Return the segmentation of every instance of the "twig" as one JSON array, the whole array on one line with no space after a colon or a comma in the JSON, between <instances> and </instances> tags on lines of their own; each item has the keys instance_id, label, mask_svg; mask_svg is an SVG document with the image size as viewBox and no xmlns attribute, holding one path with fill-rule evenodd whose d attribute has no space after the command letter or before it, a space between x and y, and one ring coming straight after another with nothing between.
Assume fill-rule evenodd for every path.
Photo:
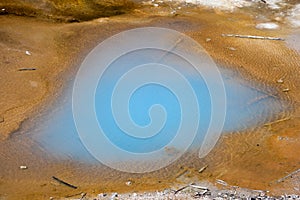
<instances>
[{"instance_id":1,"label":"twig","mask_svg":"<svg viewBox=\"0 0 300 200\"><path fill-rule=\"evenodd\" d=\"M200 186L192 184L191 184L189 186L197 189L206 190L210 190L206 187Z\"/></svg>"},{"instance_id":2,"label":"twig","mask_svg":"<svg viewBox=\"0 0 300 200\"><path fill-rule=\"evenodd\" d=\"M234 37L241 38L256 39L269 40L273 40L284 41L284 39L283 38L273 37L257 36L251 35L247 35L231 34L222 34L223 37Z\"/></svg>"},{"instance_id":3,"label":"twig","mask_svg":"<svg viewBox=\"0 0 300 200\"><path fill-rule=\"evenodd\" d=\"M217 183L224 186L228 186L228 183L220 179L217 179L216 182Z\"/></svg>"},{"instance_id":4,"label":"twig","mask_svg":"<svg viewBox=\"0 0 300 200\"><path fill-rule=\"evenodd\" d=\"M37 69L35 68L22 68L18 69L18 71L33 71Z\"/></svg>"},{"instance_id":5,"label":"twig","mask_svg":"<svg viewBox=\"0 0 300 200\"><path fill-rule=\"evenodd\" d=\"M177 175L176 178L178 178L185 174L190 170L186 169L184 170Z\"/></svg>"},{"instance_id":6,"label":"twig","mask_svg":"<svg viewBox=\"0 0 300 200\"><path fill-rule=\"evenodd\" d=\"M277 183L283 182L284 180L290 177L291 177L296 174L300 172L300 169L297 170L293 172L278 180L277 179Z\"/></svg>"},{"instance_id":7,"label":"twig","mask_svg":"<svg viewBox=\"0 0 300 200\"><path fill-rule=\"evenodd\" d=\"M84 198L87 194L88 193L83 193L80 199L81 200L85 199Z\"/></svg>"},{"instance_id":8,"label":"twig","mask_svg":"<svg viewBox=\"0 0 300 200\"><path fill-rule=\"evenodd\" d=\"M199 169L198 172L201 173L206 170L206 169L208 166L209 165L205 165L205 166Z\"/></svg>"},{"instance_id":9,"label":"twig","mask_svg":"<svg viewBox=\"0 0 300 200\"><path fill-rule=\"evenodd\" d=\"M269 126L274 124L277 123L289 120L291 119L291 117L287 117L285 118L284 118L271 122L264 124L264 126Z\"/></svg>"},{"instance_id":10,"label":"twig","mask_svg":"<svg viewBox=\"0 0 300 200\"><path fill-rule=\"evenodd\" d=\"M256 97L257 98L250 100L252 101L247 102L247 106L249 106L259 102L270 97L271 96L267 94L262 96Z\"/></svg>"},{"instance_id":11,"label":"twig","mask_svg":"<svg viewBox=\"0 0 300 200\"><path fill-rule=\"evenodd\" d=\"M206 192L210 190L206 187L195 185L193 184L195 183L192 183L188 185L182 187L177 190L176 189L174 194L176 194L181 191L189 187L196 188L197 189L204 190Z\"/></svg>"},{"instance_id":12,"label":"twig","mask_svg":"<svg viewBox=\"0 0 300 200\"><path fill-rule=\"evenodd\" d=\"M65 198L68 198L77 196L82 195L82 192L80 192L78 193L65 196Z\"/></svg>"},{"instance_id":13,"label":"twig","mask_svg":"<svg viewBox=\"0 0 300 200\"><path fill-rule=\"evenodd\" d=\"M68 183L54 176L52 176L53 179L64 185L74 189L77 189L78 187Z\"/></svg>"},{"instance_id":14,"label":"twig","mask_svg":"<svg viewBox=\"0 0 300 200\"><path fill-rule=\"evenodd\" d=\"M178 45L179 44L183 41L183 38L181 37L177 39L177 40L172 47L170 47L168 51L163 54L159 60L159 62L163 61L164 58L169 54L173 52L173 51Z\"/></svg>"},{"instance_id":15,"label":"twig","mask_svg":"<svg viewBox=\"0 0 300 200\"><path fill-rule=\"evenodd\" d=\"M182 187L177 190L176 190L174 194L176 194L181 191L189 187L191 185L187 185L183 187Z\"/></svg>"},{"instance_id":16,"label":"twig","mask_svg":"<svg viewBox=\"0 0 300 200\"><path fill-rule=\"evenodd\" d=\"M204 195L208 192L210 191L208 190L203 190L205 191L198 192L192 197L197 198L198 198Z\"/></svg>"}]
</instances>

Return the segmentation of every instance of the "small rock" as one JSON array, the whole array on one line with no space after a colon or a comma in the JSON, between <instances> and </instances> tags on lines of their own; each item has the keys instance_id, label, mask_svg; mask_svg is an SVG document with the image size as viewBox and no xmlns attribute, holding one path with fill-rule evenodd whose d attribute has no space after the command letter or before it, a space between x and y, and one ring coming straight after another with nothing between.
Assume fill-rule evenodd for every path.
<instances>
[{"instance_id":1,"label":"small rock","mask_svg":"<svg viewBox=\"0 0 300 200\"><path fill-rule=\"evenodd\" d=\"M229 47L228 49L232 51L236 51L237 50L233 47Z\"/></svg>"},{"instance_id":2,"label":"small rock","mask_svg":"<svg viewBox=\"0 0 300 200\"><path fill-rule=\"evenodd\" d=\"M281 91L285 92L289 92L291 90L288 88L286 88Z\"/></svg>"},{"instance_id":3,"label":"small rock","mask_svg":"<svg viewBox=\"0 0 300 200\"><path fill-rule=\"evenodd\" d=\"M114 200L118 197L118 193L113 193L111 197L109 198L112 200Z\"/></svg>"},{"instance_id":4,"label":"small rock","mask_svg":"<svg viewBox=\"0 0 300 200\"><path fill-rule=\"evenodd\" d=\"M0 116L0 123L3 123L4 121L4 117Z\"/></svg>"},{"instance_id":5,"label":"small rock","mask_svg":"<svg viewBox=\"0 0 300 200\"><path fill-rule=\"evenodd\" d=\"M38 82L34 81L29 81L30 85L33 87L38 87Z\"/></svg>"},{"instance_id":6,"label":"small rock","mask_svg":"<svg viewBox=\"0 0 300 200\"><path fill-rule=\"evenodd\" d=\"M20 169L24 170L28 169L28 167L24 165L22 165L21 164Z\"/></svg>"},{"instance_id":7,"label":"small rock","mask_svg":"<svg viewBox=\"0 0 300 200\"><path fill-rule=\"evenodd\" d=\"M26 50L25 53L26 55L30 56L31 55L30 51Z\"/></svg>"},{"instance_id":8,"label":"small rock","mask_svg":"<svg viewBox=\"0 0 300 200\"><path fill-rule=\"evenodd\" d=\"M170 14L175 15L176 15L176 10L172 10L170 13Z\"/></svg>"},{"instance_id":9,"label":"small rock","mask_svg":"<svg viewBox=\"0 0 300 200\"><path fill-rule=\"evenodd\" d=\"M157 3L153 4L154 7L158 7L159 5L160 4L155 4Z\"/></svg>"},{"instance_id":10,"label":"small rock","mask_svg":"<svg viewBox=\"0 0 300 200\"><path fill-rule=\"evenodd\" d=\"M97 22L102 23L110 21L109 20L109 18L105 17L101 18L100 18L96 20Z\"/></svg>"},{"instance_id":11,"label":"small rock","mask_svg":"<svg viewBox=\"0 0 300 200\"><path fill-rule=\"evenodd\" d=\"M1 11L5 11L5 8L2 8Z\"/></svg>"},{"instance_id":12,"label":"small rock","mask_svg":"<svg viewBox=\"0 0 300 200\"><path fill-rule=\"evenodd\" d=\"M265 192L262 192L258 195L261 197L262 197L266 196Z\"/></svg>"},{"instance_id":13,"label":"small rock","mask_svg":"<svg viewBox=\"0 0 300 200\"><path fill-rule=\"evenodd\" d=\"M127 181L125 184L128 186L132 185L132 182L131 181Z\"/></svg>"},{"instance_id":14,"label":"small rock","mask_svg":"<svg viewBox=\"0 0 300 200\"><path fill-rule=\"evenodd\" d=\"M97 195L98 200L99 199L103 197L106 197L108 195L105 193L101 193Z\"/></svg>"},{"instance_id":15,"label":"small rock","mask_svg":"<svg viewBox=\"0 0 300 200\"><path fill-rule=\"evenodd\" d=\"M275 23L270 22L268 23L261 23L256 25L256 28L259 29L265 29L272 30L280 28L278 27L280 26Z\"/></svg>"},{"instance_id":16,"label":"small rock","mask_svg":"<svg viewBox=\"0 0 300 200\"><path fill-rule=\"evenodd\" d=\"M284 83L283 79L281 78L277 80L277 83Z\"/></svg>"},{"instance_id":17,"label":"small rock","mask_svg":"<svg viewBox=\"0 0 300 200\"><path fill-rule=\"evenodd\" d=\"M206 38L206 42L210 42L211 40L211 38Z\"/></svg>"},{"instance_id":18,"label":"small rock","mask_svg":"<svg viewBox=\"0 0 300 200\"><path fill-rule=\"evenodd\" d=\"M163 192L164 195L166 195L170 193L172 191L169 189L165 189Z\"/></svg>"}]
</instances>

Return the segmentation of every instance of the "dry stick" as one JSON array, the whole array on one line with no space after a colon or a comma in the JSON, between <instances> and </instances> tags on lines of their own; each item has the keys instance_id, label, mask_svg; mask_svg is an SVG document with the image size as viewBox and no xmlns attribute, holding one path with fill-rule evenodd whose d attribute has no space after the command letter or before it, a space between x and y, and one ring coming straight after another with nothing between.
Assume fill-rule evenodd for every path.
<instances>
[{"instance_id":1,"label":"dry stick","mask_svg":"<svg viewBox=\"0 0 300 200\"><path fill-rule=\"evenodd\" d=\"M37 69L35 68L22 68L18 69L18 71L33 71Z\"/></svg>"},{"instance_id":2,"label":"dry stick","mask_svg":"<svg viewBox=\"0 0 300 200\"><path fill-rule=\"evenodd\" d=\"M178 189L179 190L176 190L174 194L176 194L181 191L189 187L191 185L187 185L183 187Z\"/></svg>"},{"instance_id":3,"label":"dry stick","mask_svg":"<svg viewBox=\"0 0 300 200\"><path fill-rule=\"evenodd\" d=\"M83 193L81 198L79 199L82 200L83 200L87 194L88 193Z\"/></svg>"},{"instance_id":4,"label":"dry stick","mask_svg":"<svg viewBox=\"0 0 300 200\"><path fill-rule=\"evenodd\" d=\"M270 97L270 95L266 94L267 95L262 95L264 96L257 97L253 99L249 102L246 104L249 106L259 102Z\"/></svg>"},{"instance_id":5,"label":"dry stick","mask_svg":"<svg viewBox=\"0 0 300 200\"><path fill-rule=\"evenodd\" d=\"M206 191L210 190L206 187L196 185L192 184L188 185L193 188L204 190L208 190Z\"/></svg>"},{"instance_id":6,"label":"dry stick","mask_svg":"<svg viewBox=\"0 0 300 200\"><path fill-rule=\"evenodd\" d=\"M179 44L183 41L183 38L181 37L179 37L176 41L172 47L170 47L168 51L164 53L158 61L161 62L168 54L172 53L172 52L178 45Z\"/></svg>"},{"instance_id":7,"label":"dry stick","mask_svg":"<svg viewBox=\"0 0 300 200\"><path fill-rule=\"evenodd\" d=\"M256 90L264 94L277 99L278 98L280 97L276 96L276 94L269 93L268 91L264 91L264 90L257 87L255 87L249 84L247 84L241 81L238 82L246 87L250 88L254 90Z\"/></svg>"},{"instance_id":8,"label":"dry stick","mask_svg":"<svg viewBox=\"0 0 300 200\"><path fill-rule=\"evenodd\" d=\"M65 196L65 198L68 198L77 196L82 195L82 192L80 192L78 193Z\"/></svg>"},{"instance_id":9,"label":"dry stick","mask_svg":"<svg viewBox=\"0 0 300 200\"><path fill-rule=\"evenodd\" d=\"M210 190L206 187L195 185L193 184L195 183L191 183L191 184L184 186L175 191L174 195L175 194L176 194L181 191L189 187L190 187L203 190L207 192L208 191Z\"/></svg>"},{"instance_id":10,"label":"dry stick","mask_svg":"<svg viewBox=\"0 0 300 200\"><path fill-rule=\"evenodd\" d=\"M205 166L199 169L198 172L201 173L205 171L208 166L209 165L205 165Z\"/></svg>"},{"instance_id":11,"label":"dry stick","mask_svg":"<svg viewBox=\"0 0 300 200\"><path fill-rule=\"evenodd\" d=\"M217 179L216 182L217 183L224 186L228 186L228 183L220 179Z\"/></svg>"},{"instance_id":12,"label":"dry stick","mask_svg":"<svg viewBox=\"0 0 300 200\"><path fill-rule=\"evenodd\" d=\"M264 126L269 126L274 124L277 123L289 120L292 118L290 117L286 117L281 119L268 123L264 124Z\"/></svg>"},{"instance_id":13,"label":"dry stick","mask_svg":"<svg viewBox=\"0 0 300 200\"><path fill-rule=\"evenodd\" d=\"M297 170L293 172L278 180L277 179L277 183L283 182L284 180L290 177L291 177L296 174L300 172L300 169Z\"/></svg>"},{"instance_id":14,"label":"dry stick","mask_svg":"<svg viewBox=\"0 0 300 200\"><path fill-rule=\"evenodd\" d=\"M77 186L75 186L64 181L54 176L52 176L52 178L62 184L74 189L77 189Z\"/></svg>"},{"instance_id":15,"label":"dry stick","mask_svg":"<svg viewBox=\"0 0 300 200\"><path fill-rule=\"evenodd\" d=\"M185 170L179 173L176 177L177 178L178 178L185 174L190 170L186 169Z\"/></svg>"},{"instance_id":16,"label":"dry stick","mask_svg":"<svg viewBox=\"0 0 300 200\"><path fill-rule=\"evenodd\" d=\"M241 38L256 39L269 40L273 40L284 41L284 39L283 38L273 37L257 36L251 35L247 35L231 34L222 34L223 37L234 37Z\"/></svg>"}]
</instances>

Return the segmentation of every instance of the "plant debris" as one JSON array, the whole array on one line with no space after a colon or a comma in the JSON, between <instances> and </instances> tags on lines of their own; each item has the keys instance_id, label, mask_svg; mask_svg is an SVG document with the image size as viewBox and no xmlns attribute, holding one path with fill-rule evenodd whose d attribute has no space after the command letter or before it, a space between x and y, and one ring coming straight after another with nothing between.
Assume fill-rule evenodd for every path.
<instances>
[{"instance_id":1,"label":"plant debris","mask_svg":"<svg viewBox=\"0 0 300 200\"><path fill-rule=\"evenodd\" d=\"M38 69L35 68L19 68L18 71L34 71Z\"/></svg>"},{"instance_id":2,"label":"plant debris","mask_svg":"<svg viewBox=\"0 0 300 200\"><path fill-rule=\"evenodd\" d=\"M284 41L285 39L277 37L269 37L261 36L247 35L231 34L222 34L223 37L232 37L241 38L256 39L269 40L273 40Z\"/></svg>"},{"instance_id":3,"label":"plant debris","mask_svg":"<svg viewBox=\"0 0 300 200\"><path fill-rule=\"evenodd\" d=\"M78 187L64 181L54 176L52 176L53 179L62 184L71 188L75 189L79 188Z\"/></svg>"}]
</instances>

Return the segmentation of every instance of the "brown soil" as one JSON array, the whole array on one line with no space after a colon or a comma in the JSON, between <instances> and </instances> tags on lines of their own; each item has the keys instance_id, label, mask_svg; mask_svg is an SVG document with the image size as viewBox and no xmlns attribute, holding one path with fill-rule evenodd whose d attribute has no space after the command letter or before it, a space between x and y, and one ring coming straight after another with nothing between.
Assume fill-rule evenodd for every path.
<instances>
[{"instance_id":1,"label":"brown soil","mask_svg":"<svg viewBox=\"0 0 300 200\"><path fill-rule=\"evenodd\" d=\"M106 17L124 14L128 13L134 9L137 5L133 2L129 0L66 0L62 1L58 0L36 0L32 1L16 0L2 0L0 3L0 7L5 9L0 11L0 14L12 14L20 16L24 16L37 17L45 19L49 19L58 21L71 22L76 22L85 21L101 17Z\"/></svg>"},{"instance_id":2,"label":"brown soil","mask_svg":"<svg viewBox=\"0 0 300 200\"><path fill-rule=\"evenodd\" d=\"M102 192L116 191L120 192L162 189L182 180L178 176L183 172L188 172L183 175L194 180L209 180L222 179L233 185L252 188L269 190L273 192L289 192L298 193L294 188L293 178L283 183L275 183L278 179L295 170L300 168L300 95L299 91L300 83L300 57L297 52L286 47L285 43L280 41L255 40L221 37L222 33L234 33L238 34L276 36L284 37L291 31L286 28L275 31L266 31L256 30L254 21L249 15L207 11L191 8L183 9L179 16L172 16L166 7L155 11L155 16L152 8L141 10L136 10L129 15L96 19L92 21L72 24L50 22L34 18L20 17L8 15L0 16L0 47L1 64L0 83L1 87L0 106L0 128L2 140L0 150L0 196L15 199L37 199L53 197L62 197L82 191L94 194ZM145 26L155 26L171 28L185 33L200 43L217 62L222 63L240 74L269 95L282 99L291 108L263 126L254 128L245 132L239 132L222 137L217 147L204 160L195 160L193 156L183 159L185 164L180 161L169 167L158 172L143 175L122 173L102 167L97 167L86 169L86 165L66 161L58 163L39 157L34 153L33 146L29 141L23 141L24 146L20 147L14 145L14 141L18 139L18 135L10 134L19 129L21 123L27 119L24 128L29 127L33 120L38 119L45 109L45 105L51 105L61 93L65 85L74 77L79 65L87 53L101 41L112 35L127 29ZM77 191L56 184L50 177L57 173L61 178L81 186ZM20 170L19 166L23 163L30 163L31 167L27 170ZM205 165L209 166L203 173L199 174L198 169ZM21 68L37 68L33 71L17 71ZM125 184L125 180L132 180L133 185L129 187ZM284 77L284 83L279 84L275 81ZM227 47L235 47L237 51L230 51ZM281 92L286 88L290 88L290 92ZM25 55L26 50L30 51L31 55ZM276 89L268 91L270 86ZM207 42L207 37L212 40Z\"/></svg>"}]
</instances>

